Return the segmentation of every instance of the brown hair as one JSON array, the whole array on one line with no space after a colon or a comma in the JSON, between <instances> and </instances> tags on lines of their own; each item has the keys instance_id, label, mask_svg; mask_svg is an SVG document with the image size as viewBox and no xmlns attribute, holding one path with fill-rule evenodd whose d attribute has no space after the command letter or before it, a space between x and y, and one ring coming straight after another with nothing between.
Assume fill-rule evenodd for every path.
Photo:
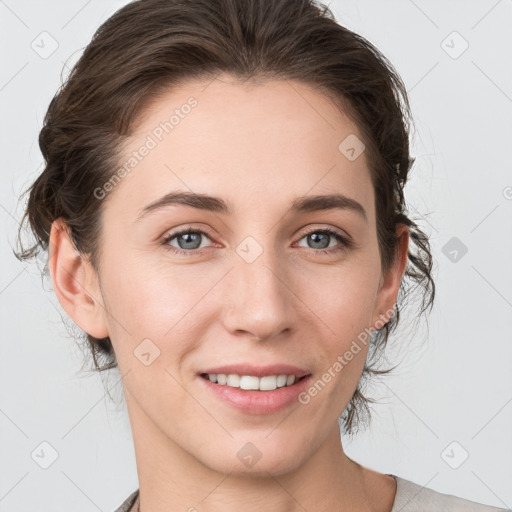
<instances>
[{"instance_id":1,"label":"brown hair","mask_svg":"<svg viewBox=\"0 0 512 512\"><path fill-rule=\"evenodd\" d=\"M20 260L32 257L38 250L47 251L52 221L63 217L77 251L89 257L94 269L100 273L101 217L104 201L99 201L93 191L113 177L122 143L132 133L138 115L163 92L186 80L213 78L224 71L241 80L298 80L322 91L357 124L363 136L376 198L377 234L383 271L389 268L397 252L396 226L399 222L408 225L416 254L409 250L407 266L400 288L395 312L390 321L372 334L368 358L359 384L340 420L345 432L352 436L364 414L370 419L368 403L375 401L364 396L361 387L366 377L391 372L394 368L379 371L372 364L385 347L389 336L399 323L400 307L409 295L408 280L424 289L418 318L434 302L435 288L431 275L432 259L428 238L406 214L403 188L414 160L409 153L410 108L404 84L390 62L367 40L337 23L328 7L314 0L138 0L127 4L102 24L49 105L39 137L39 144L45 163L44 170L26 192L31 194L18 233L22 251L16 254ZM85 333L97 372L116 367L117 361L109 338L97 339ZM37 242L24 251L20 234L27 217Z\"/></svg>"}]
</instances>

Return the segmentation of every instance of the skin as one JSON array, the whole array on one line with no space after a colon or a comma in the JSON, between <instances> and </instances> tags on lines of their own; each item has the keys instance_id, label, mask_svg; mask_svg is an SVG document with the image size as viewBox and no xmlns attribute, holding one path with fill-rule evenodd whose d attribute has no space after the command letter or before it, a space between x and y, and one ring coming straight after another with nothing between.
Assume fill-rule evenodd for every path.
<instances>
[{"instance_id":1,"label":"skin","mask_svg":"<svg viewBox=\"0 0 512 512\"><path fill-rule=\"evenodd\" d=\"M273 414L250 415L235 409L207 391L195 372L215 365L248 361L262 365L281 361L309 369L317 380L350 346L353 340L394 307L406 263L409 234L406 226L398 226L401 243L397 260L387 274L382 272L377 241L375 199L365 152L351 162L337 148L350 133L363 139L356 125L323 95L302 82L270 81L263 84L240 83L223 74L214 81L192 81L164 94L144 112L119 161L123 162L170 113L194 95L199 104L117 185L105 201L100 275L76 252L60 219L53 223L51 232L50 273L59 302L78 326L99 339L110 335L117 358L133 434L140 488L140 509L144 512L196 510L216 512L273 510L279 512L345 510L390 512L397 488L393 478L356 463L344 453L337 422L360 380L367 353L367 345L306 405L297 404ZM200 210L181 205L165 207L135 221L143 207L167 193L179 190L221 196L235 210L232 216ZM285 216L291 201L299 195L342 193L362 203L369 222L353 211L337 209ZM202 255L171 253L161 241L165 235L191 225L209 233L201 238ZM329 227L352 236L356 247L324 255L304 231ZM249 235L262 247L263 253L250 264L238 255L235 248ZM148 367L133 355L142 340L149 338L161 353ZM249 441L263 454L252 468L241 463L236 453ZM166 245L177 248L187 240L175 238ZM329 237L329 247L341 247L335 237Z\"/></svg>"}]
</instances>

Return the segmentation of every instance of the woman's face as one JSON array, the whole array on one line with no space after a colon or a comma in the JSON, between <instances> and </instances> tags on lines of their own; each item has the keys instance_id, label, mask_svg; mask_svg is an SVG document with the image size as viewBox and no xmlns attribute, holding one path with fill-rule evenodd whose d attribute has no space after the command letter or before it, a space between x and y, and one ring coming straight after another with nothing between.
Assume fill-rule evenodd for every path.
<instances>
[{"instance_id":1,"label":"woman's face","mask_svg":"<svg viewBox=\"0 0 512 512\"><path fill-rule=\"evenodd\" d=\"M190 455L206 467L223 472L281 473L298 467L338 432L338 420L357 386L367 354L367 344L357 340L380 319L390 317L404 266L395 267L394 273L382 275L377 241L375 199L367 159L357 126L338 112L326 97L300 82L272 81L263 85L235 84L226 75L212 82L190 82L159 98L143 115L135 133L125 145L118 165L128 164L103 190L111 191L104 203L100 282L96 297L101 297L104 326L115 348L135 438L159 445L163 457L172 452ZM291 374L303 370L310 376L293 387L267 391L244 391L211 382L200 374L227 365L226 373L253 375L258 368L266 375ZM161 206L146 208L171 193L208 195L218 199L201 201L204 208L162 201ZM351 200L327 204L307 202L313 197L340 194ZM299 369L263 368L272 365L290 365ZM282 380L263 379L271 388ZM171 236L190 227L192 234ZM259 380L243 379L249 387ZM323 232L326 228L343 237Z\"/></svg>"}]
</instances>

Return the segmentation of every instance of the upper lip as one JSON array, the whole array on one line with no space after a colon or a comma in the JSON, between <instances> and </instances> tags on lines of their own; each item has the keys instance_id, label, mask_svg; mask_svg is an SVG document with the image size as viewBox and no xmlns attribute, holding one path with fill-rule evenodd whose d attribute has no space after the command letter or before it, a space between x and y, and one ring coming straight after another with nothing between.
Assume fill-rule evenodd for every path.
<instances>
[{"instance_id":1,"label":"upper lip","mask_svg":"<svg viewBox=\"0 0 512 512\"><path fill-rule=\"evenodd\" d=\"M232 374L254 376L258 377L278 375L294 375L298 378L311 374L309 371L289 364L274 364L263 366L256 366L245 363L239 363L209 368L199 372L199 374Z\"/></svg>"}]
</instances>

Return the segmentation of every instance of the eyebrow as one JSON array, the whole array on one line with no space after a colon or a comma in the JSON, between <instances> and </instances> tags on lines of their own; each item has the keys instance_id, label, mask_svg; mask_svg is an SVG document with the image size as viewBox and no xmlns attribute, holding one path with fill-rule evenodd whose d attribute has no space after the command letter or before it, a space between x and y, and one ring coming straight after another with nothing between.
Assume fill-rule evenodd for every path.
<instances>
[{"instance_id":1,"label":"eyebrow","mask_svg":"<svg viewBox=\"0 0 512 512\"><path fill-rule=\"evenodd\" d=\"M229 215L232 214L230 207L223 199L204 194L200 194L187 191L181 192L171 192L144 207L135 221L138 221L151 212L164 207L174 205L183 205L198 209ZM341 194L330 194L328 195L320 195L302 196L294 199L287 213L291 214L306 213L310 212L337 209L353 211L362 217L367 224L368 218L365 210L361 204L355 200Z\"/></svg>"}]
</instances>

